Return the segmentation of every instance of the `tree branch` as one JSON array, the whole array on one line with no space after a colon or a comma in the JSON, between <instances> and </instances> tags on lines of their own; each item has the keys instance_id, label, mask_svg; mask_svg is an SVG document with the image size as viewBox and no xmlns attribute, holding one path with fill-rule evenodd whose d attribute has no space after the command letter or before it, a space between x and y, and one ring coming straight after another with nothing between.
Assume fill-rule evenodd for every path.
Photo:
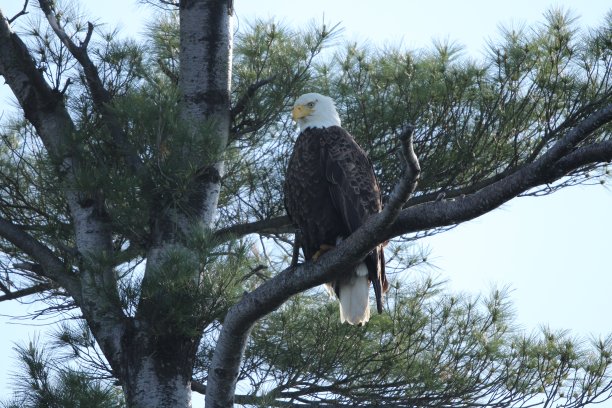
<instances>
[{"instance_id":1,"label":"tree branch","mask_svg":"<svg viewBox=\"0 0 612 408\"><path fill-rule=\"evenodd\" d=\"M410 196L414 192L421 170L419 162L414 150L413 144L414 132L414 127L409 124L399 137L402 144L402 159L404 166L404 174L394 188L385 207L385 211L389 211L389 217L395 219Z\"/></svg>"},{"instance_id":2,"label":"tree branch","mask_svg":"<svg viewBox=\"0 0 612 408\"><path fill-rule=\"evenodd\" d=\"M29 0L25 0L24 5L21 11L16 14L16 15L9 19L7 19L9 25L13 23L15 20L23 15L24 15L28 14L27 9L27 5L28 7Z\"/></svg>"},{"instance_id":3,"label":"tree branch","mask_svg":"<svg viewBox=\"0 0 612 408\"><path fill-rule=\"evenodd\" d=\"M612 120L612 104L609 104L586 118L572 129L537 160L523 166L513 173L504 178L462 198L421 204L403 210L386 234L386 239L401 235L460 223L480 216L496 208L522 193L536 186L554 182L568 173L589 163L588 159L606 162L612 160L612 152L610 140L574 150L575 146L604 125Z\"/></svg>"},{"instance_id":4,"label":"tree branch","mask_svg":"<svg viewBox=\"0 0 612 408\"><path fill-rule=\"evenodd\" d=\"M266 395L262 396L252 395L235 395L235 403L242 405L259 405L264 404L269 407L288 408L313 408L354 407L354 404L348 405L343 404L314 402L310 403L296 403L284 401L272 400ZM198 381L191 379L191 390L205 396L207 387L206 385ZM397 405L398 408L405 405ZM392 407L395 405L389 405Z\"/></svg>"},{"instance_id":5,"label":"tree branch","mask_svg":"<svg viewBox=\"0 0 612 408\"><path fill-rule=\"evenodd\" d=\"M607 140L599 143L592 144L579 148L562 158L556 163L551 171L554 175L553 177L559 178L581 167L589 165L588 164L610 162L612 159L612 140Z\"/></svg>"},{"instance_id":6,"label":"tree branch","mask_svg":"<svg viewBox=\"0 0 612 408\"><path fill-rule=\"evenodd\" d=\"M74 43L68 35L58 23L58 18L53 9L53 3L49 0L39 0L40 6L46 18L54 32L80 64L83 70L94 104L102 116L106 125L110 132L115 145L132 171L137 173L143 168L143 164L136 152L136 150L127 139L125 134L122 129L118 119L109 108L108 104L112 101L112 97L109 91L105 87L99 75L98 69L89 56L87 52L87 47L90 41L94 28L93 24L89 22L86 36L79 46Z\"/></svg>"},{"instance_id":7,"label":"tree branch","mask_svg":"<svg viewBox=\"0 0 612 408\"><path fill-rule=\"evenodd\" d=\"M25 117L34 127L56 168L57 175L65 182L63 189L74 225L76 245L83 259L112 251L111 238L106 218L99 216L103 206L98 197L89 196L81 188L75 188L77 173L83 164L79 162L79 147L72 137L75 127L59 91L51 88L37 68L35 60L19 36L12 32L0 10L0 72L15 95L24 112ZM120 368L119 358L122 348L120 341L121 333L125 330L124 319L112 266L100 271L84 266L74 277L54 255L49 249L7 220L0 219L0 234L39 263L48 277L66 289L74 299L95 332L98 341L114 369ZM49 3L41 0L41 9ZM51 25L58 22L51 17Z\"/></svg>"},{"instance_id":8,"label":"tree branch","mask_svg":"<svg viewBox=\"0 0 612 408\"><path fill-rule=\"evenodd\" d=\"M258 89L272 82L276 79L277 75L273 75L269 77L258 81L250 85L247 89L246 93L242 96L231 110L231 114L232 120L239 114L244 111L248 103L256 93Z\"/></svg>"},{"instance_id":9,"label":"tree branch","mask_svg":"<svg viewBox=\"0 0 612 408\"><path fill-rule=\"evenodd\" d=\"M405 207L409 207L420 204L432 201L438 201L442 198L447 199L455 198L477 192L483 188L496 182L503 179L517 170L515 167L510 167L499 173L470 185L450 190L446 190L444 189L411 197Z\"/></svg>"},{"instance_id":10,"label":"tree branch","mask_svg":"<svg viewBox=\"0 0 612 408\"><path fill-rule=\"evenodd\" d=\"M293 233L295 230L289 217L285 215L285 216L278 217L242 224L238 224L220 229L215 232L215 238L216 238L222 241L229 239L232 237L237 237L253 233L266 234Z\"/></svg>"},{"instance_id":11,"label":"tree branch","mask_svg":"<svg viewBox=\"0 0 612 408\"><path fill-rule=\"evenodd\" d=\"M41 265L35 263L27 262L21 262L19 263L13 263L12 266L17 269L19 269L25 271L29 271L34 273L40 276L44 276L42 274L42 269Z\"/></svg>"},{"instance_id":12,"label":"tree branch","mask_svg":"<svg viewBox=\"0 0 612 408\"><path fill-rule=\"evenodd\" d=\"M213 357L208 379L207 404L214 407L230 407L233 403L233 396L241 359L248 336L255 321L278 307L292 295L335 278L350 266L358 262L373 247L380 242L402 234L454 224L471 219L488 212L521 193L537 185L551 182L551 176L558 174L553 171L555 163L560 163L567 170L585 164L578 158L586 156L571 152L575 146L605 124L612 120L612 105L608 105L585 119L572 129L536 161L524 166L512 174L458 201L439 201L418 205L404 210L400 210L414 188L419 169L418 161L411 163L415 158L409 149L404 149L408 165L402 179L395 187L388 204L381 213L369 218L365 224L333 250L325 254L315 263L306 263L293 268L288 268L243 297L227 314ZM599 157L612 159L612 152L601 148ZM572 153L575 160L565 165L563 159L572 158ZM608 144L599 144L603 148Z\"/></svg>"},{"instance_id":13,"label":"tree branch","mask_svg":"<svg viewBox=\"0 0 612 408\"><path fill-rule=\"evenodd\" d=\"M13 92L24 112L26 119L32 123L37 130L47 150L55 161L60 163L63 150L61 137L67 138L73 129L72 122L62 103L60 94L52 89L45 81L28 49L19 36L12 32L0 9L0 73Z\"/></svg>"},{"instance_id":14,"label":"tree branch","mask_svg":"<svg viewBox=\"0 0 612 408\"><path fill-rule=\"evenodd\" d=\"M80 284L78 280L68 274L66 265L58 258L53 253L50 249L43 245L23 230L3 218L0 217L0 236L10 242L38 263L40 267L33 271L42 277L50 279L69 291L78 302L80 299Z\"/></svg>"},{"instance_id":15,"label":"tree branch","mask_svg":"<svg viewBox=\"0 0 612 408\"><path fill-rule=\"evenodd\" d=\"M0 302L10 300L12 300L27 296L37 293L43 292L52 288L53 286L46 284L38 284L33 286L15 291L9 291L4 295L0 296Z\"/></svg>"},{"instance_id":16,"label":"tree branch","mask_svg":"<svg viewBox=\"0 0 612 408\"><path fill-rule=\"evenodd\" d=\"M386 229L392 224L415 187L420 173L420 168L412 146L413 127L409 127L399 138L403 143L406 168L402 177L393 190L392 198L382 212L371 217L356 231L343 241L334 249L321 256L316 263L309 262L295 267L289 267L273 278L265 282L252 292L245 294L241 300L229 310L225 318L210 367L207 386L206 405L212 407L233 407L235 388L244 349L251 330L257 320L276 309L291 296L320 284L333 280L362 259L378 244L384 241L382 237Z\"/></svg>"}]
</instances>

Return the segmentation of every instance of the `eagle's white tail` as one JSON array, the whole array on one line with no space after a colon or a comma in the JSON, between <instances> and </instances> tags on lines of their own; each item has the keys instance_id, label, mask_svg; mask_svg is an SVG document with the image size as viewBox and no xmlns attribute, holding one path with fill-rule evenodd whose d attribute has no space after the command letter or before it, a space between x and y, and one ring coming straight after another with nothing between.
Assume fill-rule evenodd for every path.
<instances>
[{"instance_id":1,"label":"eagle's white tail","mask_svg":"<svg viewBox=\"0 0 612 408\"><path fill-rule=\"evenodd\" d=\"M354 273L350 277L339 282L340 317L342 323L347 322L355 325L364 324L370 319L369 294L368 270L365 263L360 263L357 267Z\"/></svg>"}]
</instances>

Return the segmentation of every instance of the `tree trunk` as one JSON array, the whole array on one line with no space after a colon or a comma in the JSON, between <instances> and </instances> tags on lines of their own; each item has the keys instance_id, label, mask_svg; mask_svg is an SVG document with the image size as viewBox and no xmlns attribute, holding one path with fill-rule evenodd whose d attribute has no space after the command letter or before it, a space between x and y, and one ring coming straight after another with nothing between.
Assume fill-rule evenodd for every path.
<instances>
[{"instance_id":1,"label":"tree trunk","mask_svg":"<svg viewBox=\"0 0 612 408\"><path fill-rule=\"evenodd\" d=\"M145 408L191 407L191 376L194 358L199 338L178 338L170 331L164 335L155 335L152 331L141 329L127 334L124 338L122 367L124 368L122 382L125 392L128 407L133 408L147 407Z\"/></svg>"},{"instance_id":2,"label":"tree trunk","mask_svg":"<svg viewBox=\"0 0 612 408\"><path fill-rule=\"evenodd\" d=\"M198 221L206 228L210 228L214 222L223 171L223 152L227 143L230 124L230 93L232 34L230 22L231 2L215 0L181 0L180 5L180 68L179 87L181 92L182 118L190 127L194 137L204 129L211 132L209 162L202 158L200 176L194 182L186 201L187 207L174 207L171 213L165 212L156 215L152 231L152 245L147 254L147 263L142 285L144 294L139 305L132 330L128 330L124 337L122 382L125 389L129 407L191 407L191 375L195 357L205 322L195 312L181 322L174 322L168 314L172 306L171 297L181 295L176 293L168 293L158 286L158 275L163 272L165 255L179 247L191 252L182 239ZM199 282L198 271L194 269L193 282Z\"/></svg>"},{"instance_id":3,"label":"tree trunk","mask_svg":"<svg viewBox=\"0 0 612 408\"><path fill-rule=\"evenodd\" d=\"M180 5L180 66L179 87L182 93L182 117L193 126L194 131L202 131L199 127L206 122L212 123L216 139L210 143L211 155L220 159L208 166L200 180L201 207L199 212L203 225L210 228L214 220L220 189L223 166L221 155L228 141L230 122L231 63L232 55L231 0L181 0Z\"/></svg>"}]
</instances>

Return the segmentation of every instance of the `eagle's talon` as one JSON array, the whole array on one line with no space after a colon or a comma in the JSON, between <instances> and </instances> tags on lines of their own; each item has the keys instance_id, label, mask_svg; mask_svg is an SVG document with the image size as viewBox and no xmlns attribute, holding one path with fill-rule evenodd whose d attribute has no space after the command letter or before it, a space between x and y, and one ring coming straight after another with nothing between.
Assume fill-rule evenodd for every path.
<instances>
[{"instance_id":1,"label":"eagle's talon","mask_svg":"<svg viewBox=\"0 0 612 408\"><path fill-rule=\"evenodd\" d=\"M326 244L322 244L321 243L320 248L312 257L312 261L317 261L319 257L323 255L326 252L334 248L334 246Z\"/></svg>"}]
</instances>

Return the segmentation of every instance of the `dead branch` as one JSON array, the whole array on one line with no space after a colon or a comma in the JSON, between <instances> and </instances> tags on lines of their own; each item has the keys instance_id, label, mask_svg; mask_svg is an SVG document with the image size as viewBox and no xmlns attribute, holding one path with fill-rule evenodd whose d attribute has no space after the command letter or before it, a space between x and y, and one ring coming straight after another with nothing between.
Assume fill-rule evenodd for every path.
<instances>
[{"instance_id":1,"label":"dead branch","mask_svg":"<svg viewBox=\"0 0 612 408\"><path fill-rule=\"evenodd\" d=\"M236 117L239 114L243 112L249 102L255 94L257 90L266 85L272 82L276 79L277 75L273 75L269 77L258 81L250 85L247 89L246 93L242 96L231 110L231 115L232 119Z\"/></svg>"},{"instance_id":2,"label":"dead branch","mask_svg":"<svg viewBox=\"0 0 612 408\"><path fill-rule=\"evenodd\" d=\"M46 284L39 284L26 288L8 292L4 295L0 296L0 302L17 299L34 294L43 292L53 288L53 286Z\"/></svg>"},{"instance_id":3,"label":"dead branch","mask_svg":"<svg viewBox=\"0 0 612 408\"><path fill-rule=\"evenodd\" d=\"M13 23L16 19L24 15L28 14L27 9L27 5L28 7L29 0L25 0L24 5L21 11L19 12L11 18L9 19L7 19L9 25Z\"/></svg>"}]
</instances>

